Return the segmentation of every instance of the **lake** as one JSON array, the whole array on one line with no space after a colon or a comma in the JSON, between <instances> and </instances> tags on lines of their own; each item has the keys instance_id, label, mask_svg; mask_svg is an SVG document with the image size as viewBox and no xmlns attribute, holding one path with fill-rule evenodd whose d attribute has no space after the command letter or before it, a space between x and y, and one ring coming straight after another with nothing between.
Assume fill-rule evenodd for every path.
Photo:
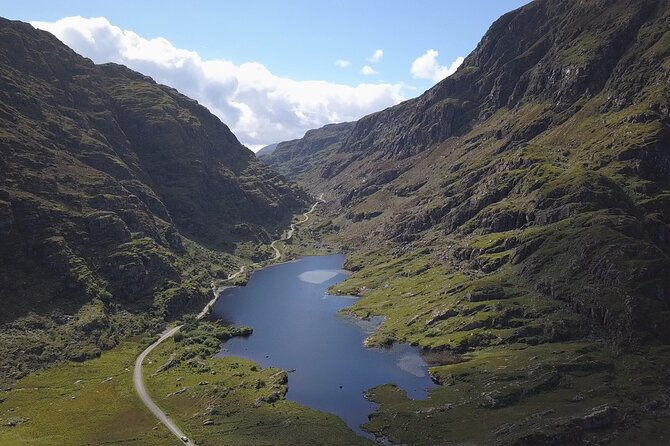
<instances>
[{"instance_id":1,"label":"lake","mask_svg":"<svg viewBox=\"0 0 670 446\"><path fill-rule=\"evenodd\" d=\"M226 342L218 356L237 356L252 360L264 367L278 367L290 371L287 399L340 417L357 433L371 437L360 428L377 406L364 398L364 391L381 384L392 383L406 391L410 398L425 399L427 390L434 387L418 348L405 344L398 344L386 349L364 348L364 339L380 324L381 320L363 321L340 314L340 310L353 304L356 297L328 295L328 288L346 278L349 273L343 270L344 255L304 256L298 260L268 267L253 273L247 285L224 290L213 308L213 316L232 324L252 326L253 335L246 338L234 338Z\"/></svg>"}]
</instances>

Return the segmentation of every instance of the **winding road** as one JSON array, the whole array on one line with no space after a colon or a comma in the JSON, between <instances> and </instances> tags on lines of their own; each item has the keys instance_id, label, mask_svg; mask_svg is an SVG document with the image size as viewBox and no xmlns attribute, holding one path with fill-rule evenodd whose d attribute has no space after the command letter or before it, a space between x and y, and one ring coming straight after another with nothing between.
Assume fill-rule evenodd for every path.
<instances>
[{"instance_id":1,"label":"winding road","mask_svg":"<svg viewBox=\"0 0 670 446\"><path fill-rule=\"evenodd\" d=\"M323 198L323 194L321 194L316 202L312 206L309 211L303 214L303 219L295 223L291 223L289 230L285 236L278 240L273 241L270 246L275 252L274 257L269 261L275 261L281 259L281 254L280 250L276 247L276 243L287 240L291 239L298 225L305 223L309 220L309 215L314 212L319 203L326 202Z\"/></svg>"},{"instance_id":2,"label":"winding road","mask_svg":"<svg viewBox=\"0 0 670 446\"><path fill-rule=\"evenodd\" d=\"M168 416L151 398L145 386L142 371L142 365L146 357L159 345L164 341L172 336L181 329L183 325L179 325L166 330L160 335L159 339L146 348L137 358L135 362L133 379L135 390L143 403L159 421L163 424L180 440L182 444L189 446L196 446L179 428ZM270 246L275 252L275 256L269 260L274 261L281 259L281 251L276 247L276 243L291 239L298 225L302 224L308 221L310 215L315 211L318 204L325 202L322 193L317 200L307 212L303 214L303 219L290 225L289 231L281 238L272 242ZM202 319L208 314L215 303L218 297L220 289L215 288L212 284L214 297L197 316L198 320ZM248 266L244 265L236 273L228 275L226 281L230 281L235 278L244 273ZM252 263L249 268L260 266L260 263Z\"/></svg>"}]
</instances>

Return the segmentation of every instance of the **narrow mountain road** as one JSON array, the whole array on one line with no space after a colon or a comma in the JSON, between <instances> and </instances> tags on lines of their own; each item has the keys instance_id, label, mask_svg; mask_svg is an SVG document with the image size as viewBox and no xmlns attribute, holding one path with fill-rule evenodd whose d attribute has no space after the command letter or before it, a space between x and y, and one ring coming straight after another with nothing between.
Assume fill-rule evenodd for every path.
<instances>
[{"instance_id":1,"label":"narrow mountain road","mask_svg":"<svg viewBox=\"0 0 670 446\"><path fill-rule=\"evenodd\" d=\"M160 422L164 424L182 443L191 446L196 445L188 439L185 443L183 440L186 436L172 420L168 417L166 413L161 410L150 397L144 384L142 373L142 364L147 355L153 351L157 346L165 340L173 336L183 326L179 325L162 333L159 339L142 352L136 359L134 370L134 385L137 393L144 404Z\"/></svg>"},{"instance_id":2,"label":"narrow mountain road","mask_svg":"<svg viewBox=\"0 0 670 446\"><path fill-rule=\"evenodd\" d=\"M295 223L291 224L286 236L278 240L273 241L270 246L275 252L275 254L271 261L275 261L281 259L281 254L280 250L276 247L276 243L283 241L286 241L291 239L298 225L303 224L309 220L309 216L315 211L318 204L325 202L323 198L323 194L321 194L316 202L312 206L309 211L303 214L303 219Z\"/></svg>"},{"instance_id":3,"label":"narrow mountain road","mask_svg":"<svg viewBox=\"0 0 670 446\"><path fill-rule=\"evenodd\" d=\"M146 357L159 345L164 341L172 336L181 329L183 325L178 326L165 330L160 336L158 340L153 343L142 352L135 361L133 381L136 392L144 404L160 422L164 424L184 445L191 446L196 446L179 428L168 416L151 398L145 386L142 371L142 365ZM322 193L318 199L312 206L309 211L303 214L303 219L295 223L291 224L286 236L272 242L270 245L275 251L275 256L269 261L275 261L281 258L281 253L275 244L281 241L285 241L291 239L296 229L297 225L305 223L309 220L309 215L315 211L318 204L324 202ZM213 286L214 297L197 316L198 320L203 319L210 311L212 307L216 302L219 292ZM228 276L226 281L230 281L244 273L247 268L247 265L241 267L237 272ZM260 266L260 263L254 263L248 268Z\"/></svg>"}]
</instances>

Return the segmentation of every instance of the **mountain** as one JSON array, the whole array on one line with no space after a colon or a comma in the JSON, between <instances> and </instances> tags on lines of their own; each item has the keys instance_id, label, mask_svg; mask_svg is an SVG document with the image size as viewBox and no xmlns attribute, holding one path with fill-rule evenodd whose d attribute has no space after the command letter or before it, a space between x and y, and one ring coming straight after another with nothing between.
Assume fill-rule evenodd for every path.
<instances>
[{"instance_id":1,"label":"mountain","mask_svg":"<svg viewBox=\"0 0 670 446\"><path fill-rule=\"evenodd\" d=\"M269 155L274 152L278 144L276 143L265 146L259 150L256 154L257 157L260 157Z\"/></svg>"},{"instance_id":2,"label":"mountain","mask_svg":"<svg viewBox=\"0 0 670 446\"><path fill-rule=\"evenodd\" d=\"M0 19L0 285L0 357L1 377L18 377L42 365L64 358L81 360L95 355L133 333L142 333L210 299L209 280L233 271L236 260L232 254L247 253L253 246L268 241L290 222L294 213L305 208L307 196L258 161L250 150L241 145L225 124L198 103L123 66L113 64L97 65L73 52L53 36L24 23Z\"/></svg>"},{"instance_id":3,"label":"mountain","mask_svg":"<svg viewBox=\"0 0 670 446\"><path fill-rule=\"evenodd\" d=\"M448 440L456 444L601 444L615 439L622 443L650 444L668 432L655 417L668 421L670 346L670 56L670 2L664 0L608 1L537 0L498 19L458 71L418 97L359 120L338 148L325 152L304 171L303 149L285 153L280 169L312 192L325 194L330 217L316 227L324 240L349 252L348 267L357 272L337 289L362 296L351 312L363 317L384 315L384 325L366 341L373 346L402 341L420 345L434 361L431 374L444 386L433 392L429 402L412 401L389 386L373 390L369 396L382 406L366 428L397 443L436 444ZM292 146L310 146L306 137Z\"/></svg>"},{"instance_id":4,"label":"mountain","mask_svg":"<svg viewBox=\"0 0 670 446\"><path fill-rule=\"evenodd\" d=\"M304 174L316 171L329 157L339 149L350 134L355 125L354 121L335 124L329 124L319 129L309 130L303 138L279 143L273 153L269 156L264 157L262 161L277 171L290 177L297 178Z\"/></svg>"}]
</instances>

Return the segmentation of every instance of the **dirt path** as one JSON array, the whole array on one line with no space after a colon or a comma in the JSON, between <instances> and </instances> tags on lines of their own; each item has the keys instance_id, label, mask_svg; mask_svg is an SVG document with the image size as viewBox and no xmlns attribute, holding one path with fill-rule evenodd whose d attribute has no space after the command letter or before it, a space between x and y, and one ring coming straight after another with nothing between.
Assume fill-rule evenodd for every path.
<instances>
[{"instance_id":1,"label":"dirt path","mask_svg":"<svg viewBox=\"0 0 670 446\"><path fill-rule=\"evenodd\" d=\"M171 419L158 406L150 397L144 383L142 371L142 364L146 357L160 344L171 337L183 327L180 325L166 330L160 336L158 340L145 349L137 358L135 362L133 381L135 389L142 402L160 422L164 424L179 440L183 444L189 446L197 446L192 441L188 440L184 441L187 437ZM313 204L309 211L303 214L303 219L295 223L291 224L286 236L274 241L270 245L275 252L275 256L269 261L275 261L280 259L282 254L276 246L276 243L291 239L298 225L302 224L308 221L310 215L315 211L318 204L324 202L322 193L317 201ZM213 305L215 304L219 294L218 290L212 286L214 297L203 309L197 316L198 321L203 318L210 312ZM241 266L237 272L228 276L226 282L230 281L244 273L246 269L260 266L260 262L248 266Z\"/></svg>"},{"instance_id":2,"label":"dirt path","mask_svg":"<svg viewBox=\"0 0 670 446\"><path fill-rule=\"evenodd\" d=\"M302 224L308 221L311 214L315 211L318 204L325 202L323 199L323 194L321 194L316 202L312 206L309 211L303 214L303 219L295 223L291 223L289 230L286 234L286 236L272 242L270 246L275 252L275 254L271 261L275 261L281 259L281 254L280 250L276 247L276 243L283 241L286 241L291 239L298 225Z\"/></svg>"}]
</instances>

